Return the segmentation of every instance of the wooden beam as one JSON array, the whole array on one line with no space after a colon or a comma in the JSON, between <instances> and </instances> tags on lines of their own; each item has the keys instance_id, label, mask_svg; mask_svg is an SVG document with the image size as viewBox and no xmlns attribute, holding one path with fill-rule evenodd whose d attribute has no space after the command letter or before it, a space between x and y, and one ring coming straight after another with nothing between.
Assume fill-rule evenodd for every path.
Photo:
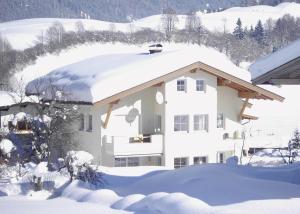
<instances>
[{"instance_id":1,"label":"wooden beam","mask_svg":"<svg viewBox=\"0 0 300 214\"><path fill-rule=\"evenodd\" d=\"M247 108L252 108L253 104L248 101L246 105ZM242 101L245 103L246 101L247 100Z\"/></svg>"},{"instance_id":2,"label":"wooden beam","mask_svg":"<svg viewBox=\"0 0 300 214\"><path fill-rule=\"evenodd\" d=\"M247 106L249 99L250 98L246 98L246 99L243 104L242 108L239 114L239 120L243 119L242 118L243 112L244 114L245 109Z\"/></svg>"},{"instance_id":3,"label":"wooden beam","mask_svg":"<svg viewBox=\"0 0 300 214\"><path fill-rule=\"evenodd\" d=\"M119 101L120 100L116 100L116 101L109 103L109 104L106 116L105 121L103 125L103 128L106 129L109 121L110 117L113 107L113 105L117 104Z\"/></svg>"},{"instance_id":4,"label":"wooden beam","mask_svg":"<svg viewBox=\"0 0 300 214\"><path fill-rule=\"evenodd\" d=\"M277 85L300 85L300 79L272 79L271 78L270 83Z\"/></svg>"},{"instance_id":5,"label":"wooden beam","mask_svg":"<svg viewBox=\"0 0 300 214\"><path fill-rule=\"evenodd\" d=\"M250 115L244 114L242 115L242 119L256 120L258 119L258 117Z\"/></svg>"},{"instance_id":6,"label":"wooden beam","mask_svg":"<svg viewBox=\"0 0 300 214\"><path fill-rule=\"evenodd\" d=\"M256 97L260 96L260 94L256 92L249 92L239 91L238 96L241 98L247 98L245 99L249 98L248 99L252 98L256 98Z\"/></svg>"},{"instance_id":7,"label":"wooden beam","mask_svg":"<svg viewBox=\"0 0 300 214\"><path fill-rule=\"evenodd\" d=\"M153 87L161 87L162 86L164 82L160 82L160 83L153 85Z\"/></svg>"}]
</instances>

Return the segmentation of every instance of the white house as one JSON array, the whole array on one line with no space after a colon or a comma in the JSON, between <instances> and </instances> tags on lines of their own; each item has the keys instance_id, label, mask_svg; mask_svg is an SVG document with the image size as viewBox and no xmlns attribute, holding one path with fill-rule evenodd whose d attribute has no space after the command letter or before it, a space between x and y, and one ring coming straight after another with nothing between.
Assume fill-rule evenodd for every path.
<instances>
[{"instance_id":1,"label":"white house","mask_svg":"<svg viewBox=\"0 0 300 214\"><path fill-rule=\"evenodd\" d=\"M258 119L255 117L244 113L246 108L251 106L248 99L259 99L283 101L283 97L253 85L245 79L249 79L248 72L231 63L226 56L212 49L200 47L166 50L156 54L136 53L103 55L80 62L55 70L43 77L30 82L26 88L27 94L39 93L36 89L38 84L47 99L51 92L49 82L59 88L63 88L62 100L81 103L79 107L82 114L76 137L81 148L93 154L101 165L111 166L163 165L176 168L194 164L223 162L230 156L234 154L236 149L241 147L241 133L243 128L241 122L248 119Z\"/></svg>"}]
</instances>

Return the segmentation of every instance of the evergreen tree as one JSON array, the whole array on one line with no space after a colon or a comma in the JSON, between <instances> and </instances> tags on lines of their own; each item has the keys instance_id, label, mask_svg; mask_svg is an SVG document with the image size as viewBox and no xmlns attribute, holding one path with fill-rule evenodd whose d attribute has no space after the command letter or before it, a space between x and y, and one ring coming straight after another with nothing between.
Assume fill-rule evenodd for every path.
<instances>
[{"instance_id":1,"label":"evergreen tree","mask_svg":"<svg viewBox=\"0 0 300 214\"><path fill-rule=\"evenodd\" d=\"M264 29L262 23L260 19L255 27L255 29L253 35L254 38L259 44L264 45L266 41Z\"/></svg>"},{"instance_id":2,"label":"evergreen tree","mask_svg":"<svg viewBox=\"0 0 300 214\"><path fill-rule=\"evenodd\" d=\"M242 23L240 18L239 17L236 23L236 26L233 32L233 36L234 35L236 39L243 40L245 37L245 33L242 27Z\"/></svg>"}]
</instances>

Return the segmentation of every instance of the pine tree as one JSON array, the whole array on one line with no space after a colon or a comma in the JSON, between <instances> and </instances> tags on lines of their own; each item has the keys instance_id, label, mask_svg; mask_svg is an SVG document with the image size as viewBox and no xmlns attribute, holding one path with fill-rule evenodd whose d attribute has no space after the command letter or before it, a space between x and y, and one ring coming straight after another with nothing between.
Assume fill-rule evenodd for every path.
<instances>
[{"instance_id":1,"label":"pine tree","mask_svg":"<svg viewBox=\"0 0 300 214\"><path fill-rule=\"evenodd\" d=\"M286 162L290 164L294 162L296 157L300 155L299 151L300 149L300 133L298 129L295 129L294 133L293 134L293 138L289 141L288 148L288 162Z\"/></svg>"},{"instance_id":2,"label":"pine tree","mask_svg":"<svg viewBox=\"0 0 300 214\"><path fill-rule=\"evenodd\" d=\"M253 36L254 38L259 44L264 45L266 41L264 29L262 23L260 19L255 27L254 33Z\"/></svg>"},{"instance_id":3,"label":"pine tree","mask_svg":"<svg viewBox=\"0 0 300 214\"><path fill-rule=\"evenodd\" d=\"M242 23L240 18L239 17L236 23L236 26L233 32L233 36L234 35L236 39L243 40L245 37L245 33L242 27Z\"/></svg>"}]
</instances>

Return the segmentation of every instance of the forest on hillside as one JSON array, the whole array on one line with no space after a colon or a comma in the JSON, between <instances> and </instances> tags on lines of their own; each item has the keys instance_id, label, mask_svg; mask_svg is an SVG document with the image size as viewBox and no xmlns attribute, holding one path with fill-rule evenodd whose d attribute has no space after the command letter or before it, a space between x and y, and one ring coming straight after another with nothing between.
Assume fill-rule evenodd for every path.
<instances>
[{"instance_id":1,"label":"forest on hillside","mask_svg":"<svg viewBox=\"0 0 300 214\"><path fill-rule=\"evenodd\" d=\"M168 42L204 45L215 48L226 55L237 65L244 61L251 62L262 56L273 52L295 40L300 38L300 18L295 18L289 15L286 15L275 21L270 19L264 24L260 21L249 29L244 27L242 21L238 18L236 22L236 26L233 32L210 32L202 25L200 17L195 13L190 13L187 17L184 29L178 30L176 26L178 22L178 18L174 10L165 10L161 20L164 31L155 31L147 28L137 31L131 31L127 33L117 31L112 25L110 31L89 31L84 28L84 24L80 21L75 23L75 31L66 31L61 23L55 22L46 32L42 32L36 39L34 46L21 51L13 49L6 38L0 36L0 70L1 80L0 85L7 85L10 76L21 70L28 65L34 63L37 58L48 53L58 54L63 50L76 46L76 45L97 43L118 42L129 44L150 44L155 42L159 42L163 43Z\"/></svg>"},{"instance_id":2,"label":"forest on hillside","mask_svg":"<svg viewBox=\"0 0 300 214\"><path fill-rule=\"evenodd\" d=\"M0 22L22 19L35 18L88 18L106 21L119 22L126 22L144 17L162 13L163 9L170 7L177 11L178 14L186 14L191 11L196 11L211 12L220 11L231 7L240 6L251 6L259 4L272 5L276 5L283 2L300 2L300 0L190 0L186 1L180 0L91 0L87 1L69 0L0 0Z\"/></svg>"}]
</instances>

